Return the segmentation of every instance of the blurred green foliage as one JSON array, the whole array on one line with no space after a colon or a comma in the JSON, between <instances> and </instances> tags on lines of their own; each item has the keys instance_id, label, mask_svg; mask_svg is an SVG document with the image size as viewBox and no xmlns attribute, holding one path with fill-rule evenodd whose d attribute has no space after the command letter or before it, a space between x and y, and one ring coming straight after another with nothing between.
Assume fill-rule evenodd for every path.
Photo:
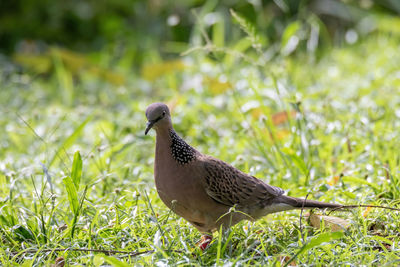
<instances>
[{"instance_id":1,"label":"blurred green foliage","mask_svg":"<svg viewBox=\"0 0 400 267\"><path fill-rule=\"evenodd\" d=\"M115 49L115 53L123 54L128 50L134 53L135 64L140 64L149 50L156 49L166 54L174 54L182 52L188 48L188 44L199 45L201 41L196 34L199 30L199 25L203 24L205 31L211 35L218 45L238 40L244 35L234 24L229 10L233 10L251 24L260 35L265 44L273 44L278 41L287 42L286 54L299 45L312 51L318 44L318 40L323 43L331 43L332 36L335 42L340 42L345 38L347 30L355 27L358 34L366 34L375 28L372 21L364 19L373 14L387 14L398 15L400 11L400 2L391 0L348 0L344 1L328 0L251 0L246 1L228 0L219 1L215 0L171 0L167 1L155 0L146 1L134 0L101 1L85 0L56 1L48 0L14 0L0 2L0 51L7 54L17 51L32 52L45 49L46 45L58 45L75 51L86 52L105 48ZM290 40L291 33L300 32L298 39Z\"/></svg>"}]
</instances>

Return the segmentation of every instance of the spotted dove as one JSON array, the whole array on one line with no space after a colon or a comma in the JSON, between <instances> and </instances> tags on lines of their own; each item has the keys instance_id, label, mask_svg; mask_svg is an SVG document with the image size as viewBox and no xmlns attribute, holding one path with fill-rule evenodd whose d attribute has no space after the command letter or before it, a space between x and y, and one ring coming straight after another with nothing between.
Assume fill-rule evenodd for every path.
<instances>
[{"instance_id":1,"label":"spotted dove","mask_svg":"<svg viewBox=\"0 0 400 267\"><path fill-rule=\"evenodd\" d=\"M303 208L339 208L343 205L315 201L286 196L281 188L269 185L253 176L247 174L220 160L201 153L184 141L174 130L169 109L164 103L153 103L145 110L148 121L145 135L152 127L156 132L156 141L154 171L156 187L160 198L169 208L189 222L202 233L204 242L201 246L202 250L212 240L212 232L222 225L225 229L244 219L255 220L268 214L287 210Z\"/></svg>"}]
</instances>

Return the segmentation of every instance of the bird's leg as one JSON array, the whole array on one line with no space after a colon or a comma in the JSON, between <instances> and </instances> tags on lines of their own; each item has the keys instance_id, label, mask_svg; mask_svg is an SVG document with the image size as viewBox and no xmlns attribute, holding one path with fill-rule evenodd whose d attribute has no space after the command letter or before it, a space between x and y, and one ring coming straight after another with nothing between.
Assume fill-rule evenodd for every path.
<instances>
[{"instance_id":1,"label":"bird's leg","mask_svg":"<svg viewBox=\"0 0 400 267\"><path fill-rule=\"evenodd\" d=\"M200 241L197 244L197 245L203 252L206 249L211 242L213 238L212 235L204 234L203 234Z\"/></svg>"}]
</instances>

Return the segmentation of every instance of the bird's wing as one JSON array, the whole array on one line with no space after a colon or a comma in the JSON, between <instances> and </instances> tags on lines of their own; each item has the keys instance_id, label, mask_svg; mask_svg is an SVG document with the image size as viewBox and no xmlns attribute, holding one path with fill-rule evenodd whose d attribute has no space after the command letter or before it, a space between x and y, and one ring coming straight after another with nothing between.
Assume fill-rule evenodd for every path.
<instances>
[{"instance_id":1,"label":"bird's wing","mask_svg":"<svg viewBox=\"0 0 400 267\"><path fill-rule=\"evenodd\" d=\"M280 188L271 186L254 177L244 173L230 165L220 160L207 156L201 160L202 167L205 171L204 183L207 194L216 201L229 206L237 205L242 206L259 205L263 206L271 200L283 194L285 192Z\"/></svg>"}]
</instances>

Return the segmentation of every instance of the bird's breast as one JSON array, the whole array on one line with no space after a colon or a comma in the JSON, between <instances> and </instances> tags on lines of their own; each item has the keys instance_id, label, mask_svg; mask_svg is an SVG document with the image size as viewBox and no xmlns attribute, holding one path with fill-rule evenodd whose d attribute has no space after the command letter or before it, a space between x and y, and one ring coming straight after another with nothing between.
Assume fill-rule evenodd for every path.
<instances>
[{"instance_id":1,"label":"bird's breast","mask_svg":"<svg viewBox=\"0 0 400 267\"><path fill-rule=\"evenodd\" d=\"M204 224L214 223L216 219L226 211L227 207L218 207L210 212L210 207L215 206L216 204L205 191L204 187L201 183L201 178L196 166L188 166L177 164L173 162L169 162L168 168L159 164L155 165L155 183L159 196L166 206L168 207L180 216L193 223Z\"/></svg>"},{"instance_id":2,"label":"bird's breast","mask_svg":"<svg viewBox=\"0 0 400 267\"><path fill-rule=\"evenodd\" d=\"M169 162L167 168L161 164L157 164L154 171L155 175L155 182L158 193L160 197L167 206L171 208L173 202L186 203L190 203L191 201L188 194L198 194L201 189L198 185L196 179L193 174L188 172L185 168L173 162Z\"/></svg>"}]
</instances>

